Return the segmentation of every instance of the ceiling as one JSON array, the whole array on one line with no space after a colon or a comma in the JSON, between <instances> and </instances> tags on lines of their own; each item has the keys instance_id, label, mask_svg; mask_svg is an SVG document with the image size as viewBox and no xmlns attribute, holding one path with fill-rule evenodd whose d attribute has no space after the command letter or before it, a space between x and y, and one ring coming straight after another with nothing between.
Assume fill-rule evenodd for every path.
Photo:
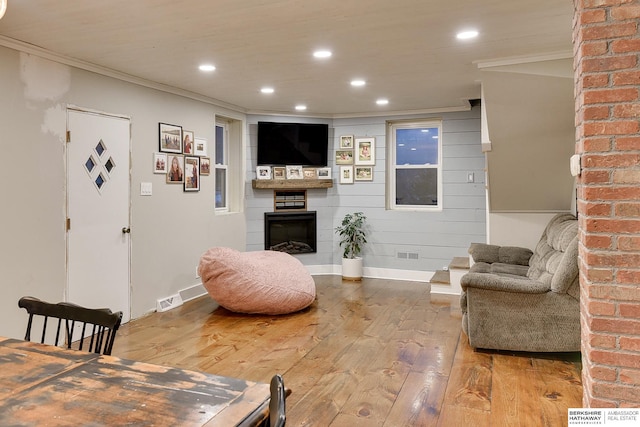
<instances>
[{"instance_id":1,"label":"ceiling","mask_svg":"<svg viewBox=\"0 0 640 427\"><path fill-rule=\"evenodd\" d=\"M445 109L466 109L469 99L480 98L480 65L528 62L530 57L553 59L570 58L573 8L572 0L515 1L511 0L214 0L89 0L77 1L43 0L9 0L6 15L0 21L0 45L15 47L87 69L195 97L247 113L298 115L293 106L306 104L304 115L337 117ZM462 41L456 39L456 33L471 27L479 32L477 39ZM319 48L330 49L334 55L324 60L315 59L311 53ZM217 69L209 74L197 70L200 63L213 63ZM356 77L367 81L364 87L352 87L349 82ZM271 86L276 91L268 96L259 92L262 86ZM388 106L378 106L375 101L379 98L388 98Z\"/></svg>"}]
</instances>

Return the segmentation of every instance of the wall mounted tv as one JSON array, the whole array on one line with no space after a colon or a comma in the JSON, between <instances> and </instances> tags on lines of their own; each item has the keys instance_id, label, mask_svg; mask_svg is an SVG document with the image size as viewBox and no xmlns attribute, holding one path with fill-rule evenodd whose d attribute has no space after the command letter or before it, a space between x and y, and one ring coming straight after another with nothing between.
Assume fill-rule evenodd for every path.
<instances>
[{"instance_id":1,"label":"wall mounted tv","mask_svg":"<svg viewBox=\"0 0 640 427\"><path fill-rule=\"evenodd\" d=\"M291 123L258 122L257 153L257 165L296 165L320 167L327 166L328 152L328 124Z\"/></svg>"}]
</instances>

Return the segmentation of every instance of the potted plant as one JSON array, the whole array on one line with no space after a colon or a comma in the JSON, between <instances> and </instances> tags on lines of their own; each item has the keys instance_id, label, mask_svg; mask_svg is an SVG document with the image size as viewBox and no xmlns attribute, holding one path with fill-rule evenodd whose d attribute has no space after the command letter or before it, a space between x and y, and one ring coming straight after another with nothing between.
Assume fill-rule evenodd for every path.
<instances>
[{"instance_id":1,"label":"potted plant","mask_svg":"<svg viewBox=\"0 0 640 427\"><path fill-rule=\"evenodd\" d=\"M339 245L343 248L342 271L342 277L346 280L362 280L362 258L358 256L367 242L364 228L366 217L362 212L348 213L343 218L340 226L336 227L335 231L340 237Z\"/></svg>"}]
</instances>

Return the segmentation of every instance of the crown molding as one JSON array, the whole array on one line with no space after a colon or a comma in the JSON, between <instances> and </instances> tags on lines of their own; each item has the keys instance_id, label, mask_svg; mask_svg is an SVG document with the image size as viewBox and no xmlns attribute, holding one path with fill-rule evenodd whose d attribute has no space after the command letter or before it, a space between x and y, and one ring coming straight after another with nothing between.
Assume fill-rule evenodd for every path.
<instances>
[{"instance_id":1,"label":"crown molding","mask_svg":"<svg viewBox=\"0 0 640 427\"><path fill-rule=\"evenodd\" d=\"M573 58L573 51L558 51L549 53L536 55L516 56L511 57L499 58L488 60L480 60L472 62L480 69L502 66L548 61Z\"/></svg>"},{"instance_id":2,"label":"crown molding","mask_svg":"<svg viewBox=\"0 0 640 427\"><path fill-rule=\"evenodd\" d=\"M84 61L56 53L40 47L4 36L0 35L0 45L18 51L33 55L59 63L101 75L148 88L210 104L224 109L239 113L246 114L246 110L236 105L228 103L192 92L152 81L124 73L108 68Z\"/></svg>"}]
</instances>

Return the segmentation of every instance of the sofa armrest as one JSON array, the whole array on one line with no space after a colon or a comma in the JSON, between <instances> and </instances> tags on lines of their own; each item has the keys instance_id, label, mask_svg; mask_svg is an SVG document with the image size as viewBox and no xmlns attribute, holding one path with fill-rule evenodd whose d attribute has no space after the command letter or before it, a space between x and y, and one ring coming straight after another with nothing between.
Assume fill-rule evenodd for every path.
<instances>
[{"instance_id":1,"label":"sofa armrest","mask_svg":"<svg viewBox=\"0 0 640 427\"><path fill-rule=\"evenodd\" d=\"M476 263L482 262L490 264L499 261L499 246L481 243L471 243L468 252Z\"/></svg>"},{"instance_id":2,"label":"sofa armrest","mask_svg":"<svg viewBox=\"0 0 640 427\"><path fill-rule=\"evenodd\" d=\"M475 262L484 262L489 264L498 262L506 264L511 264L528 266L529 260L533 254L531 250L526 248L510 246L503 246L480 243L471 243L468 251Z\"/></svg>"},{"instance_id":3,"label":"sofa armrest","mask_svg":"<svg viewBox=\"0 0 640 427\"><path fill-rule=\"evenodd\" d=\"M550 286L540 282L523 277L512 275L503 275L487 273L468 273L461 277L461 286L464 292L469 288L483 289L508 292L517 293L538 294L545 293L550 291Z\"/></svg>"}]
</instances>

